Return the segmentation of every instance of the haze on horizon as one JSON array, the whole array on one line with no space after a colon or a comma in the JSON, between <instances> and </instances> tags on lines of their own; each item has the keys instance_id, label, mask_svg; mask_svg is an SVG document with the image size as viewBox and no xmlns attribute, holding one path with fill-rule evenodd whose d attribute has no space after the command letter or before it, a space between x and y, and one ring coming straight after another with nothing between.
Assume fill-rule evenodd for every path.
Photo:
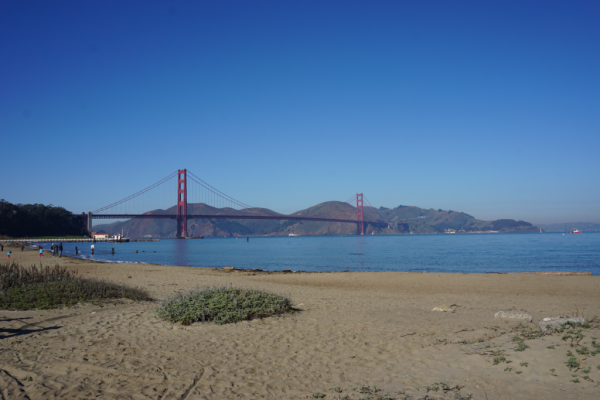
<instances>
[{"instance_id":1,"label":"haze on horizon","mask_svg":"<svg viewBox=\"0 0 600 400\"><path fill-rule=\"evenodd\" d=\"M587 1L429 2L361 2L353 1L253 2L32 1L0 3L0 131L2 140L1 197L9 202L54 204L78 212L97 209L149 186L179 168L187 168L219 190L248 204L288 214L329 200L344 200L361 191L375 207L406 205L465 212L481 220L508 218L539 224L582 221L600 223L600 188L596 172L600 170L600 52L598 48L600 3Z\"/></svg>"}]
</instances>

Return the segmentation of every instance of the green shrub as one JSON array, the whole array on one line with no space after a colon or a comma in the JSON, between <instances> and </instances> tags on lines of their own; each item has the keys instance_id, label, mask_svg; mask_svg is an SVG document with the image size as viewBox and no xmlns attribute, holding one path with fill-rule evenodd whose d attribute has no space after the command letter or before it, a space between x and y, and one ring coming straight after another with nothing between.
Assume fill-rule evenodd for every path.
<instances>
[{"instance_id":1,"label":"green shrub","mask_svg":"<svg viewBox=\"0 0 600 400\"><path fill-rule=\"evenodd\" d=\"M121 298L126 298L134 300L150 300L148 294L142 289L132 288L112 283L97 280L78 278L76 270L71 272L57 266L53 269L46 267L37 268L33 266L29 268L22 267L16 263L0 265L0 309L23 310L56 308L73 305L82 302Z\"/></svg>"},{"instance_id":2,"label":"green shrub","mask_svg":"<svg viewBox=\"0 0 600 400\"><path fill-rule=\"evenodd\" d=\"M570 370L577 369L575 370L579 369L581 364L580 363L576 358L572 357L566 362L565 363Z\"/></svg>"},{"instance_id":3,"label":"green shrub","mask_svg":"<svg viewBox=\"0 0 600 400\"><path fill-rule=\"evenodd\" d=\"M219 325L229 323L281 314L291 310L291 299L264 291L225 287L216 287L214 288L197 288L186 294L176 294L161 302L156 310L157 316L170 322L179 322L185 325L198 321L212 321Z\"/></svg>"},{"instance_id":4,"label":"green shrub","mask_svg":"<svg viewBox=\"0 0 600 400\"><path fill-rule=\"evenodd\" d=\"M40 264L39 270L34 264L29 268L20 266L17 262L5 263L0 264L0 291L4 291L11 288L20 287L31 284L51 282L59 281L72 278L76 276L77 272L71 272L66 270L66 268L60 268L57 264L53 269L48 266L44 267Z\"/></svg>"},{"instance_id":5,"label":"green shrub","mask_svg":"<svg viewBox=\"0 0 600 400\"><path fill-rule=\"evenodd\" d=\"M506 360L507 359L503 356L493 357L493 364L496 365L500 364L501 362L505 362Z\"/></svg>"}]
</instances>

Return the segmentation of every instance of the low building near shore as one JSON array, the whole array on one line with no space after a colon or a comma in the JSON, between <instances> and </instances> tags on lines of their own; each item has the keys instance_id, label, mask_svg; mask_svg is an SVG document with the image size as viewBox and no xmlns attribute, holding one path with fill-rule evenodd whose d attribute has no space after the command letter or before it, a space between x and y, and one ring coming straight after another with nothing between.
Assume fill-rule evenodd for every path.
<instances>
[{"instance_id":1,"label":"low building near shore","mask_svg":"<svg viewBox=\"0 0 600 400\"><path fill-rule=\"evenodd\" d=\"M93 239L108 239L110 235L109 233L97 232L92 232L91 235Z\"/></svg>"}]
</instances>

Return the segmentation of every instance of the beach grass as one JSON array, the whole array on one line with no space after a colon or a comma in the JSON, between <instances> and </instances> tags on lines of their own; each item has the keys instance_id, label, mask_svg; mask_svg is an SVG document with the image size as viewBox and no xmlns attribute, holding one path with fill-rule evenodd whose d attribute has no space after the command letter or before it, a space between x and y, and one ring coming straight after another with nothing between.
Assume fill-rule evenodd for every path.
<instances>
[{"instance_id":1,"label":"beach grass","mask_svg":"<svg viewBox=\"0 0 600 400\"><path fill-rule=\"evenodd\" d=\"M241 321L267 317L293 311L291 300L286 297L265 291L227 287L214 287L212 288L196 288L185 294L175 294L160 303L156 310L158 317L173 323L177 322L186 325L196 322L206 322L211 321L219 325Z\"/></svg>"},{"instance_id":2,"label":"beach grass","mask_svg":"<svg viewBox=\"0 0 600 400\"><path fill-rule=\"evenodd\" d=\"M150 300L149 296L144 290L94 279L85 279L77 277L77 271L69 271L58 266L53 267L55 268L39 266L24 267L15 262L0 264L0 309L18 310L45 309L57 308L74 305L81 302L93 302L105 300L125 298L135 300Z\"/></svg>"}]
</instances>

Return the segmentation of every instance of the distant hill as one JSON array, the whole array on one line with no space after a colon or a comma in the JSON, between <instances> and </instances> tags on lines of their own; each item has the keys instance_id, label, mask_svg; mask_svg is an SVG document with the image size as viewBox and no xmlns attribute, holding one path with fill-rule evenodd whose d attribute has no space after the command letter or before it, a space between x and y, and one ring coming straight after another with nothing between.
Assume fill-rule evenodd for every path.
<instances>
[{"instance_id":1,"label":"distant hill","mask_svg":"<svg viewBox=\"0 0 600 400\"><path fill-rule=\"evenodd\" d=\"M575 223L567 223L547 224L539 225L540 227L549 232L568 232L577 229L583 232L600 232L600 223L582 222L577 222Z\"/></svg>"},{"instance_id":2,"label":"distant hill","mask_svg":"<svg viewBox=\"0 0 600 400\"><path fill-rule=\"evenodd\" d=\"M434 233L443 233L447 231L466 232L496 231L501 232L536 232L540 229L528 222L503 219L492 221L481 221L465 213L449 210L422 209L417 206L400 206L392 209L384 208L364 207L364 220L387 222L389 227L384 228L365 225L365 234ZM356 233L356 225L347 223L279 220L194 219L188 221L188 234L192 236L221 237L260 235L280 236L292 233L300 235L348 235ZM126 237L174 237L176 233L176 222L172 219L133 219L127 221L96 225L93 230L117 233L123 231ZM294 216L320 217L352 220L356 218L356 208L347 203L336 201L330 201L290 214ZM215 208L200 202L200 204L188 204L188 214L239 215L283 215L267 209L254 208L238 211L226 208ZM176 214L176 208L172 207L166 210L154 210L147 214Z\"/></svg>"}]
</instances>

